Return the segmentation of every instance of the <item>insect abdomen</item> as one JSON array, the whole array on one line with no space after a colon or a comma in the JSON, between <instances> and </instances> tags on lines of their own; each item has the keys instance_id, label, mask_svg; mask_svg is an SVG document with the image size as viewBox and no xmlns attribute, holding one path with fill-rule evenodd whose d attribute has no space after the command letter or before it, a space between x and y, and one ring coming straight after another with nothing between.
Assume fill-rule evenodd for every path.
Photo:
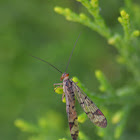
<instances>
[{"instance_id":1,"label":"insect abdomen","mask_svg":"<svg viewBox=\"0 0 140 140\"><path fill-rule=\"evenodd\" d=\"M71 81L67 80L63 82L63 86L64 86L63 88L65 93L66 101L66 110L68 117L69 125L71 136L73 140L77 140L79 131L78 122L77 115L75 107L75 98L74 93L72 88L72 84Z\"/></svg>"}]
</instances>

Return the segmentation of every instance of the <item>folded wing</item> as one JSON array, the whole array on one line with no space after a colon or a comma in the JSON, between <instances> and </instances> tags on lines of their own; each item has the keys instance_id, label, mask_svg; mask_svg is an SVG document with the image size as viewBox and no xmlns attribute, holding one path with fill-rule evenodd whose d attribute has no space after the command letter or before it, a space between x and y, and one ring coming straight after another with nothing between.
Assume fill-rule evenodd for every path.
<instances>
[{"instance_id":1,"label":"folded wing","mask_svg":"<svg viewBox=\"0 0 140 140\"><path fill-rule=\"evenodd\" d=\"M86 113L88 117L91 121L92 122L96 125L100 127L105 128L107 125L107 121L105 117L101 111L99 109L90 99L83 91L83 90L76 85L77 84L72 81L73 87L72 85L74 93L77 99L84 111Z\"/></svg>"}]
</instances>

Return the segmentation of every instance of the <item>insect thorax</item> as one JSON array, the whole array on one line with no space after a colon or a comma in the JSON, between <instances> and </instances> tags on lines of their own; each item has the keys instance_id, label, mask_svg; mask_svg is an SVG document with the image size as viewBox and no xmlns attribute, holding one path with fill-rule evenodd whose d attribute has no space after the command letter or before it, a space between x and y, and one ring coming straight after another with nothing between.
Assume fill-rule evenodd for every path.
<instances>
[{"instance_id":1,"label":"insect thorax","mask_svg":"<svg viewBox=\"0 0 140 140\"><path fill-rule=\"evenodd\" d=\"M68 97L69 95L71 99L75 100L74 93L72 85L72 81L69 79L65 80L63 80L63 89L64 93L68 95Z\"/></svg>"}]
</instances>

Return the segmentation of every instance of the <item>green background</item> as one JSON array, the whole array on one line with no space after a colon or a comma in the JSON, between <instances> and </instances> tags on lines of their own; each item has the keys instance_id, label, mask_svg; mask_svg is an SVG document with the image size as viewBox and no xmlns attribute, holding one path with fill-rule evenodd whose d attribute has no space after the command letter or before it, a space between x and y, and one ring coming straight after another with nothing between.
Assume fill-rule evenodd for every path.
<instances>
[{"instance_id":1,"label":"green background","mask_svg":"<svg viewBox=\"0 0 140 140\"><path fill-rule=\"evenodd\" d=\"M64 17L54 12L54 7L57 6L68 7L78 13L82 11L87 13L86 9L79 3L74 0L1 0L0 3L0 63L1 61L0 73L0 140L24 140L33 134L30 134L21 132L14 124L15 120L19 118L23 119L36 125L37 120L47 114L55 114L54 119L50 116L49 120L55 121L59 116L62 123L60 123L60 133L55 133L50 131L50 140L56 140L67 135L65 131L68 127L67 117L65 109L65 105L61 100L61 95L55 94L53 87L53 83L59 83L62 75L46 64L31 57L30 54L41 58L48 61L62 71L64 71L69 57L75 42L79 34L81 34L75 49L67 72L69 73L70 77L77 76L83 84L91 91L98 93L99 91L99 84L95 77L95 70L99 69L102 70L110 82L114 87L118 87L121 83L121 76L122 67L116 62L117 50L112 46L108 45L107 41L97 33L84 26L77 23L66 21ZM120 8L124 6L123 0L104 1L100 0L101 13L109 27L113 30L118 32L122 32L122 28L118 22L117 19L119 15ZM80 129L92 140L95 136L98 140L100 138L96 136L96 130L92 123L88 120L84 124L80 124ZM133 120L135 126L126 128L125 134L128 139L129 134L135 135L135 139L139 139L138 130L136 130L135 125L137 120ZM82 110L77 103L77 110L78 114L82 112ZM113 112L115 107L108 107L109 111ZM139 1L133 1L138 4ZM120 105L115 108L119 109ZM51 136L55 134L55 138Z\"/></svg>"}]
</instances>

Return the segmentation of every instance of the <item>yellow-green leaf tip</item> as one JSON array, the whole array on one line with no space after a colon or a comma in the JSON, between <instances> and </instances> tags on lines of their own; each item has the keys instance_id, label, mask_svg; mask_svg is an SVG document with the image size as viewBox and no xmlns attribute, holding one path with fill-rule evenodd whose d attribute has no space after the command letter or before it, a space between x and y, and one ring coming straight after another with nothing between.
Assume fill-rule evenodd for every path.
<instances>
[{"instance_id":1,"label":"yellow-green leaf tip","mask_svg":"<svg viewBox=\"0 0 140 140\"><path fill-rule=\"evenodd\" d=\"M78 116L78 121L79 123L83 123L87 120L86 119L85 113Z\"/></svg>"},{"instance_id":2,"label":"yellow-green leaf tip","mask_svg":"<svg viewBox=\"0 0 140 140\"><path fill-rule=\"evenodd\" d=\"M80 131L79 134L79 139L82 140L83 140L87 139L85 135L85 134Z\"/></svg>"},{"instance_id":3,"label":"yellow-green leaf tip","mask_svg":"<svg viewBox=\"0 0 140 140\"><path fill-rule=\"evenodd\" d=\"M66 19L70 21L71 20L73 19L69 16L66 16Z\"/></svg>"},{"instance_id":4,"label":"yellow-green leaf tip","mask_svg":"<svg viewBox=\"0 0 140 140\"><path fill-rule=\"evenodd\" d=\"M140 31L139 30L135 30L133 33L133 36L137 37L140 36Z\"/></svg>"},{"instance_id":5,"label":"yellow-green leaf tip","mask_svg":"<svg viewBox=\"0 0 140 140\"><path fill-rule=\"evenodd\" d=\"M73 77L72 80L74 82L80 87L82 87L82 83L80 81L77 77Z\"/></svg>"},{"instance_id":6,"label":"yellow-green leaf tip","mask_svg":"<svg viewBox=\"0 0 140 140\"><path fill-rule=\"evenodd\" d=\"M80 80L76 77L74 77L73 76L72 81L76 83L77 82Z\"/></svg>"},{"instance_id":7,"label":"yellow-green leaf tip","mask_svg":"<svg viewBox=\"0 0 140 140\"><path fill-rule=\"evenodd\" d=\"M115 44L115 39L114 38L111 38L108 40L108 44L113 45Z\"/></svg>"},{"instance_id":8,"label":"yellow-green leaf tip","mask_svg":"<svg viewBox=\"0 0 140 140\"><path fill-rule=\"evenodd\" d=\"M20 127L24 126L24 122L22 120L18 119L15 121L15 126Z\"/></svg>"},{"instance_id":9,"label":"yellow-green leaf tip","mask_svg":"<svg viewBox=\"0 0 140 140\"><path fill-rule=\"evenodd\" d=\"M90 2L94 8L97 8L98 6L98 0L91 0L91 2Z\"/></svg>"},{"instance_id":10,"label":"yellow-green leaf tip","mask_svg":"<svg viewBox=\"0 0 140 140\"><path fill-rule=\"evenodd\" d=\"M84 14L82 13L81 12L80 17L82 20L86 20L87 18L88 17Z\"/></svg>"},{"instance_id":11,"label":"yellow-green leaf tip","mask_svg":"<svg viewBox=\"0 0 140 140\"><path fill-rule=\"evenodd\" d=\"M58 87L54 88L54 91L58 94L62 94L63 93L63 89Z\"/></svg>"},{"instance_id":12,"label":"yellow-green leaf tip","mask_svg":"<svg viewBox=\"0 0 140 140\"><path fill-rule=\"evenodd\" d=\"M127 19L129 19L129 14L126 14L124 18Z\"/></svg>"},{"instance_id":13,"label":"yellow-green leaf tip","mask_svg":"<svg viewBox=\"0 0 140 140\"><path fill-rule=\"evenodd\" d=\"M118 20L121 24L123 21L124 20L120 17L118 17Z\"/></svg>"},{"instance_id":14,"label":"yellow-green leaf tip","mask_svg":"<svg viewBox=\"0 0 140 140\"><path fill-rule=\"evenodd\" d=\"M100 131L100 129L97 133L97 134L99 137L103 137L104 135L104 131Z\"/></svg>"},{"instance_id":15,"label":"yellow-green leaf tip","mask_svg":"<svg viewBox=\"0 0 140 140\"><path fill-rule=\"evenodd\" d=\"M98 78L100 78L102 76L102 72L100 70L96 70L95 72L95 76Z\"/></svg>"},{"instance_id":16,"label":"yellow-green leaf tip","mask_svg":"<svg viewBox=\"0 0 140 140\"><path fill-rule=\"evenodd\" d=\"M106 90L106 89L102 84L99 88L99 89L101 92L105 92Z\"/></svg>"},{"instance_id":17,"label":"yellow-green leaf tip","mask_svg":"<svg viewBox=\"0 0 140 140\"><path fill-rule=\"evenodd\" d=\"M27 123L20 119L17 119L15 122L15 126L19 128L23 131L28 131L29 127L29 125Z\"/></svg>"},{"instance_id":18,"label":"yellow-green leaf tip","mask_svg":"<svg viewBox=\"0 0 140 140\"><path fill-rule=\"evenodd\" d=\"M40 118L38 122L39 125L43 128L44 128L48 125L47 124L46 118Z\"/></svg>"},{"instance_id":19,"label":"yellow-green leaf tip","mask_svg":"<svg viewBox=\"0 0 140 140\"><path fill-rule=\"evenodd\" d=\"M122 10L120 13L122 17L125 17L127 13L126 14L125 10Z\"/></svg>"},{"instance_id":20,"label":"yellow-green leaf tip","mask_svg":"<svg viewBox=\"0 0 140 140\"><path fill-rule=\"evenodd\" d=\"M71 10L69 8L65 8L65 11L67 15L71 13Z\"/></svg>"},{"instance_id":21,"label":"yellow-green leaf tip","mask_svg":"<svg viewBox=\"0 0 140 140\"><path fill-rule=\"evenodd\" d=\"M55 6L54 11L60 14L63 13L63 9L60 7L56 7Z\"/></svg>"},{"instance_id":22,"label":"yellow-green leaf tip","mask_svg":"<svg viewBox=\"0 0 140 140\"><path fill-rule=\"evenodd\" d=\"M62 101L64 103L66 103L66 98L64 97Z\"/></svg>"},{"instance_id":23,"label":"yellow-green leaf tip","mask_svg":"<svg viewBox=\"0 0 140 140\"><path fill-rule=\"evenodd\" d=\"M123 113L120 111L116 113L115 114L112 118L112 124L116 124L119 123L122 117Z\"/></svg>"},{"instance_id":24,"label":"yellow-green leaf tip","mask_svg":"<svg viewBox=\"0 0 140 140\"><path fill-rule=\"evenodd\" d=\"M123 10L120 12L122 18L127 20L128 18L129 20L129 14L125 13L127 12Z\"/></svg>"}]
</instances>

